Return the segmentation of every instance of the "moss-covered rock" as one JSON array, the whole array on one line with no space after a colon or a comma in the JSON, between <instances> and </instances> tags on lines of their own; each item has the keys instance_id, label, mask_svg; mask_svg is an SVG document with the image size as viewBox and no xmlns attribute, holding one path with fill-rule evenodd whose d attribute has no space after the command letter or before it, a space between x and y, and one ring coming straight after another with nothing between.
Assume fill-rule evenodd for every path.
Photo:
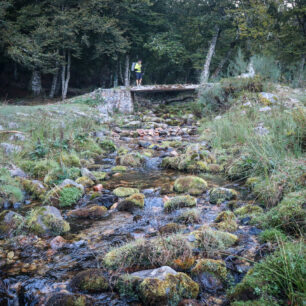
<instances>
[{"instance_id":1,"label":"moss-covered rock","mask_svg":"<svg viewBox=\"0 0 306 306\"><path fill-rule=\"evenodd\" d=\"M67 214L68 217L72 218L85 219L89 218L90 219L104 219L107 217L108 217L107 211L108 211L106 207L104 206L93 205L89 205L89 206L84 207L70 211Z\"/></svg>"},{"instance_id":2,"label":"moss-covered rock","mask_svg":"<svg viewBox=\"0 0 306 306\"><path fill-rule=\"evenodd\" d=\"M98 269L91 269L84 271L80 272L74 276L70 282L70 285L73 291L77 291L93 293L102 292L106 291L109 287L109 284L102 271Z\"/></svg>"},{"instance_id":3,"label":"moss-covered rock","mask_svg":"<svg viewBox=\"0 0 306 306\"><path fill-rule=\"evenodd\" d=\"M275 228L271 228L273 229L268 229L261 232L259 236L259 239L261 243L271 242L273 243L281 241L285 241L287 240L287 236L281 231Z\"/></svg>"},{"instance_id":4,"label":"moss-covered rock","mask_svg":"<svg viewBox=\"0 0 306 306\"><path fill-rule=\"evenodd\" d=\"M183 273L179 273L167 266L164 266L157 269L135 272L128 276L122 276L117 286L121 295L136 300L141 300L146 305L177 305L184 298L196 298L199 292L199 287L197 283L193 281L190 277Z\"/></svg>"},{"instance_id":5,"label":"moss-covered rock","mask_svg":"<svg viewBox=\"0 0 306 306\"><path fill-rule=\"evenodd\" d=\"M44 185L40 181L36 180L20 179L22 185L25 191L31 195L34 199L43 200L44 200L46 193L46 189Z\"/></svg>"},{"instance_id":6,"label":"moss-covered rock","mask_svg":"<svg viewBox=\"0 0 306 306\"><path fill-rule=\"evenodd\" d=\"M197 202L195 198L191 196L187 195L182 195L184 196L177 196L170 199L164 203L164 209L166 212L170 212L173 210L185 207L195 207Z\"/></svg>"},{"instance_id":7,"label":"moss-covered rock","mask_svg":"<svg viewBox=\"0 0 306 306\"><path fill-rule=\"evenodd\" d=\"M137 193L139 194L139 190L135 188L119 187L115 189L114 188L113 192L116 196L121 197L127 197Z\"/></svg>"},{"instance_id":8,"label":"moss-covered rock","mask_svg":"<svg viewBox=\"0 0 306 306\"><path fill-rule=\"evenodd\" d=\"M210 203L214 204L223 203L221 202L232 200L237 198L237 193L235 190L231 189L230 189L219 187L215 188L213 188L209 193L210 199Z\"/></svg>"},{"instance_id":9,"label":"moss-covered rock","mask_svg":"<svg viewBox=\"0 0 306 306\"><path fill-rule=\"evenodd\" d=\"M95 179L94 181L98 183L100 183L108 179L108 174L105 172L95 171L90 172L92 173Z\"/></svg>"},{"instance_id":10,"label":"moss-covered rock","mask_svg":"<svg viewBox=\"0 0 306 306\"><path fill-rule=\"evenodd\" d=\"M306 228L305 224L306 214L305 205L306 191L302 189L301 191L288 194L276 207L274 207L267 212L263 214L257 216L254 220L255 223L258 223L264 228L276 227L288 233L296 233L305 232Z\"/></svg>"},{"instance_id":11,"label":"moss-covered rock","mask_svg":"<svg viewBox=\"0 0 306 306\"><path fill-rule=\"evenodd\" d=\"M218 173L222 171L223 169L223 167L217 164L209 164L208 167L208 172L213 173Z\"/></svg>"},{"instance_id":12,"label":"moss-covered rock","mask_svg":"<svg viewBox=\"0 0 306 306\"><path fill-rule=\"evenodd\" d=\"M69 231L70 227L69 223L64 220L61 215L60 211L56 208L52 206L44 206L37 208L33 209L27 216L25 220L25 224L27 228L37 234L42 235L48 234L55 235L59 235Z\"/></svg>"},{"instance_id":13,"label":"moss-covered rock","mask_svg":"<svg viewBox=\"0 0 306 306\"><path fill-rule=\"evenodd\" d=\"M239 208L238 208L234 211L237 216L243 216L241 217L248 215L252 215L261 214L263 211L263 209L256 205L248 204Z\"/></svg>"},{"instance_id":14,"label":"moss-covered rock","mask_svg":"<svg viewBox=\"0 0 306 306\"><path fill-rule=\"evenodd\" d=\"M116 159L117 164L123 166L134 167L138 167L142 166L145 160L140 154L136 154L132 153L131 154L127 154L120 156Z\"/></svg>"},{"instance_id":15,"label":"moss-covered rock","mask_svg":"<svg viewBox=\"0 0 306 306\"><path fill-rule=\"evenodd\" d=\"M74 185L70 184L69 184L61 186L62 185L58 186L55 187L46 194L44 203L47 204L51 204L55 206L64 207L69 207L76 203L81 197L83 193L83 191L79 188Z\"/></svg>"},{"instance_id":16,"label":"moss-covered rock","mask_svg":"<svg viewBox=\"0 0 306 306\"><path fill-rule=\"evenodd\" d=\"M95 299L89 296L80 294L55 293L48 297L45 303L46 306L91 306L95 304Z\"/></svg>"},{"instance_id":17,"label":"moss-covered rock","mask_svg":"<svg viewBox=\"0 0 306 306\"><path fill-rule=\"evenodd\" d=\"M18 228L19 229L22 226L24 222L24 218L19 214L15 212L7 210L5 210L0 213L0 237L8 237L14 234Z\"/></svg>"},{"instance_id":18,"label":"moss-covered rock","mask_svg":"<svg viewBox=\"0 0 306 306\"><path fill-rule=\"evenodd\" d=\"M231 232L232 232L236 231L238 227L234 213L230 211L224 211L220 213L215 220L216 227L220 230Z\"/></svg>"},{"instance_id":19,"label":"moss-covered rock","mask_svg":"<svg viewBox=\"0 0 306 306\"><path fill-rule=\"evenodd\" d=\"M207 190L207 182L203 179L199 177L193 176L183 176L185 177L180 177L175 181L174 185L174 189L176 192L183 193L188 193L192 195L199 195L203 193Z\"/></svg>"},{"instance_id":20,"label":"moss-covered rock","mask_svg":"<svg viewBox=\"0 0 306 306\"><path fill-rule=\"evenodd\" d=\"M126 166L122 166L118 165L120 166L116 166L111 169L113 172L126 172L127 171L127 167Z\"/></svg>"},{"instance_id":21,"label":"moss-covered rock","mask_svg":"<svg viewBox=\"0 0 306 306\"><path fill-rule=\"evenodd\" d=\"M125 200L133 202L135 206L142 208L144 207L144 200L145 198L144 194L140 193L135 193L131 195Z\"/></svg>"},{"instance_id":22,"label":"moss-covered rock","mask_svg":"<svg viewBox=\"0 0 306 306\"><path fill-rule=\"evenodd\" d=\"M83 177L79 177L76 181L77 184L80 184L84 186L85 187L90 187L94 185L95 184L93 180L86 176L81 176Z\"/></svg>"}]
</instances>

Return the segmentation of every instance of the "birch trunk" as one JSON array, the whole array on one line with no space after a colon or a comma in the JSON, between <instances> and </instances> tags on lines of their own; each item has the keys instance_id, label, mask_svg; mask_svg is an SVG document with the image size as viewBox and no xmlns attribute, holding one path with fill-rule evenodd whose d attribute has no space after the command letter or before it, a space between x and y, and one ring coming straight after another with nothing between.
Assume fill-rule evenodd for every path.
<instances>
[{"instance_id":1,"label":"birch trunk","mask_svg":"<svg viewBox=\"0 0 306 306\"><path fill-rule=\"evenodd\" d=\"M41 75L40 71L35 70L32 72L31 85L31 89L34 96L39 96L41 94L42 90L41 79Z\"/></svg>"},{"instance_id":2,"label":"birch trunk","mask_svg":"<svg viewBox=\"0 0 306 306\"><path fill-rule=\"evenodd\" d=\"M220 30L219 26L216 26L215 28L215 32L210 44L210 45L206 58L202 74L201 79L201 83L207 83L209 78L209 73L211 61L214 54L216 45Z\"/></svg>"},{"instance_id":3,"label":"birch trunk","mask_svg":"<svg viewBox=\"0 0 306 306\"><path fill-rule=\"evenodd\" d=\"M58 80L58 71L59 73L58 68L55 73L56 74L53 74L52 82L49 95L49 99L50 97L51 99L54 98L57 84Z\"/></svg>"},{"instance_id":4,"label":"birch trunk","mask_svg":"<svg viewBox=\"0 0 306 306\"><path fill-rule=\"evenodd\" d=\"M125 60L125 73L124 82L124 86L130 86L130 59L129 55L127 53Z\"/></svg>"},{"instance_id":5,"label":"birch trunk","mask_svg":"<svg viewBox=\"0 0 306 306\"><path fill-rule=\"evenodd\" d=\"M212 78L217 78L222 70L225 64L229 59L232 54L233 48L231 48L227 53L225 57L222 59L214 73L213 72Z\"/></svg>"},{"instance_id":6,"label":"birch trunk","mask_svg":"<svg viewBox=\"0 0 306 306\"><path fill-rule=\"evenodd\" d=\"M69 84L70 77L71 59L71 52L69 51L64 51L64 56L67 57L67 63L65 63L62 67L62 100L64 100L66 98Z\"/></svg>"}]
</instances>

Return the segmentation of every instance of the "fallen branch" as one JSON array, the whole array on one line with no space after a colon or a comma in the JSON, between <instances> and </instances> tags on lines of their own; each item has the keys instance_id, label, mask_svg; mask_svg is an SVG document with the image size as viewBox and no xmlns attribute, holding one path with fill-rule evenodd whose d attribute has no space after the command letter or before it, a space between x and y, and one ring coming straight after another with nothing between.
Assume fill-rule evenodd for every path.
<instances>
[{"instance_id":1,"label":"fallen branch","mask_svg":"<svg viewBox=\"0 0 306 306\"><path fill-rule=\"evenodd\" d=\"M24 132L16 131L12 130L14 131L0 131L0 134L17 133L18 134L26 134Z\"/></svg>"}]
</instances>

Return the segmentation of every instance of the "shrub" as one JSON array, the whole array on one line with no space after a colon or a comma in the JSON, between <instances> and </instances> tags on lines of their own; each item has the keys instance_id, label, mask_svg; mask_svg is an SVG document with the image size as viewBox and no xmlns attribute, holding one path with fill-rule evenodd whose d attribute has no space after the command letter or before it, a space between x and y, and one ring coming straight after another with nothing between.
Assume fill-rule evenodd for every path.
<instances>
[{"instance_id":1,"label":"shrub","mask_svg":"<svg viewBox=\"0 0 306 306\"><path fill-rule=\"evenodd\" d=\"M275 228L271 228L273 229L267 229L260 233L259 238L261 243L270 242L286 241L287 239L286 235L281 231Z\"/></svg>"},{"instance_id":2,"label":"shrub","mask_svg":"<svg viewBox=\"0 0 306 306\"><path fill-rule=\"evenodd\" d=\"M265 80L269 80L275 82L277 82L280 78L281 74L281 70L275 59L271 56L258 55L254 55L251 59L251 61L253 64L256 74L260 74L263 78Z\"/></svg>"}]
</instances>

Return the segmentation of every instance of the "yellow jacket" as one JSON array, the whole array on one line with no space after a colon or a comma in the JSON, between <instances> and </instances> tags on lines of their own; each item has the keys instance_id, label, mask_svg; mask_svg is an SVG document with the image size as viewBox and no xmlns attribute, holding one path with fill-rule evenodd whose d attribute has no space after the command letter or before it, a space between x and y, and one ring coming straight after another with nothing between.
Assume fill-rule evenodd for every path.
<instances>
[{"instance_id":1,"label":"yellow jacket","mask_svg":"<svg viewBox=\"0 0 306 306\"><path fill-rule=\"evenodd\" d=\"M136 63L135 68L134 67L135 72L141 73L142 71L142 64Z\"/></svg>"}]
</instances>

